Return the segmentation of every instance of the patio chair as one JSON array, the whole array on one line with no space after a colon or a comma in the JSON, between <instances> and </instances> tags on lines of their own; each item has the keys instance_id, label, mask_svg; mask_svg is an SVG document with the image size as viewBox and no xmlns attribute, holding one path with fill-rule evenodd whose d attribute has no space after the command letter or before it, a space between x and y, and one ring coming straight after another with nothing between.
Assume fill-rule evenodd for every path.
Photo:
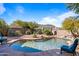
<instances>
[{"instance_id":1,"label":"patio chair","mask_svg":"<svg viewBox=\"0 0 79 59\"><path fill-rule=\"evenodd\" d=\"M3 42L7 42L7 39L4 38L2 33L0 33L0 42L2 46Z\"/></svg>"},{"instance_id":2,"label":"patio chair","mask_svg":"<svg viewBox=\"0 0 79 59\"><path fill-rule=\"evenodd\" d=\"M64 51L68 53L73 53L71 54L76 55L76 51L75 51L78 44L78 39L75 39L74 43L70 46L63 45L61 48L60 54L61 53L62 55L62 51Z\"/></svg>"}]
</instances>

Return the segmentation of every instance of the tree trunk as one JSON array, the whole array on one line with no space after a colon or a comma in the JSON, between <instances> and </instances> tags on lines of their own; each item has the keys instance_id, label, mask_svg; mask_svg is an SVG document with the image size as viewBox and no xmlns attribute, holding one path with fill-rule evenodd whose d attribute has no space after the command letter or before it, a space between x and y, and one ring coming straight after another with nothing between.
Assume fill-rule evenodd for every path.
<instances>
[{"instance_id":1,"label":"tree trunk","mask_svg":"<svg viewBox=\"0 0 79 59\"><path fill-rule=\"evenodd\" d=\"M71 32L74 38L76 38L76 37L72 30L71 31Z\"/></svg>"},{"instance_id":2,"label":"tree trunk","mask_svg":"<svg viewBox=\"0 0 79 59\"><path fill-rule=\"evenodd\" d=\"M78 31L76 35L71 29L71 32L74 38L75 38L79 37Z\"/></svg>"}]
</instances>

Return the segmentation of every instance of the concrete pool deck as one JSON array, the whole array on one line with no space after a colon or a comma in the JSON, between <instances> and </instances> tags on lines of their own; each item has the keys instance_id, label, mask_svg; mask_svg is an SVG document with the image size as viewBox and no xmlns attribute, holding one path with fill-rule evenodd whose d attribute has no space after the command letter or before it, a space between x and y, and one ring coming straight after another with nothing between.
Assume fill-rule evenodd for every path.
<instances>
[{"instance_id":1,"label":"concrete pool deck","mask_svg":"<svg viewBox=\"0 0 79 59\"><path fill-rule=\"evenodd\" d=\"M23 52L12 49L10 46L6 45L0 45L0 56L72 56L72 54L66 53L65 52L62 54L60 54L60 49L53 49L48 51L40 52L29 52L31 53L27 52Z\"/></svg>"}]
</instances>

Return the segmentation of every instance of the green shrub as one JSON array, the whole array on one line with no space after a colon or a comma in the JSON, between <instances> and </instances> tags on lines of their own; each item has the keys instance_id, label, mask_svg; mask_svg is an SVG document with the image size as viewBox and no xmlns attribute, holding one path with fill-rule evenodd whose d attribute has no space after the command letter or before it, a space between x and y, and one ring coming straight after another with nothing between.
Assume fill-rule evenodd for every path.
<instances>
[{"instance_id":1,"label":"green shrub","mask_svg":"<svg viewBox=\"0 0 79 59\"><path fill-rule=\"evenodd\" d=\"M35 32L38 34L43 34L43 33L42 29L40 29Z\"/></svg>"},{"instance_id":2,"label":"green shrub","mask_svg":"<svg viewBox=\"0 0 79 59\"><path fill-rule=\"evenodd\" d=\"M29 30L28 32L27 30L26 35L28 35L32 34Z\"/></svg>"},{"instance_id":3,"label":"green shrub","mask_svg":"<svg viewBox=\"0 0 79 59\"><path fill-rule=\"evenodd\" d=\"M21 35L22 35L21 31L16 31L15 34L16 36Z\"/></svg>"},{"instance_id":4,"label":"green shrub","mask_svg":"<svg viewBox=\"0 0 79 59\"><path fill-rule=\"evenodd\" d=\"M44 29L43 32L44 34L49 35L53 35L52 31L48 29Z\"/></svg>"},{"instance_id":5,"label":"green shrub","mask_svg":"<svg viewBox=\"0 0 79 59\"><path fill-rule=\"evenodd\" d=\"M37 38L37 35L35 34L32 35L34 36L32 37Z\"/></svg>"}]
</instances>

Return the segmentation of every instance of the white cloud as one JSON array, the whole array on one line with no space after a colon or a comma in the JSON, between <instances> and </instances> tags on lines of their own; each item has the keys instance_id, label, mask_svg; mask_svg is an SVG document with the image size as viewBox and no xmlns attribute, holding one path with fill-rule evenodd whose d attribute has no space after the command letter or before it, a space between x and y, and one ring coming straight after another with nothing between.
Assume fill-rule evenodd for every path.
<instances>
[{"instance_id":1,"label":"white cloud","mask_svg":"<svg viewBox=\"0 0 79 59\"><path fill-rule=\"evenodd\" d=\"M69 17L72 16L77 16L77 14L76 14L72 11L68 11L70 12L67 12L58 16L57 18L61 19L59 20L64 20L64 19Z\"/></svg>"},{"instance_id":2,"label":"white cloud","mask_svg":"<svg viewBox=\"0 0 79 59\"><path fill-rule=\"evenodd\" d=\"M24 13L24 8L21 6L17 6L16 9L16 11L22 14Z\"/></svg>"},{"instance_id":3,"label":"white cloud","mask_svg":"<svg viewBox=\"0 0 79 59\"><path fill-rule=\"evenodd\" d=\"M0 15L2 15L6 10L3 4L0 4Z\"/></svg>"},{"instance_id":4,"label":"white cloud","mask_svg":"<svg viewBox=\"0 0 79 59\"><path fill-rule=\"evenodd\" d=\"M52 24L58 27L61 27L61 25L64 19L71 16L77 16L77 14L73 13L75 12L70 11L59 15L55 17L48 16L43 18L42 19L42 20L37 23L42 24Z\"/></svg>"}]
</instances>

